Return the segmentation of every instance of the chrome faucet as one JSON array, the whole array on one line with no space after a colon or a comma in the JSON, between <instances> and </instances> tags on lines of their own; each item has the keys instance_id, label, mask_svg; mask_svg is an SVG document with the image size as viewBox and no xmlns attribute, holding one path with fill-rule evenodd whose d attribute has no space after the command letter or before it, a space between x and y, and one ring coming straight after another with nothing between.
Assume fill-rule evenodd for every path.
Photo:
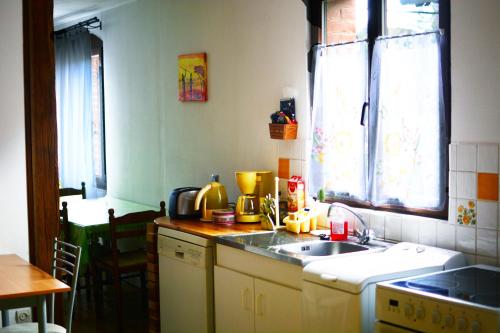
<instances>
[{"instance_id":1,"label":"chrome faucet","mask_svg":"<svg viewBox=\"0 0 500 333\"><path fill-rule=\"evenodd\" d=\"M341 208L349 212L355 216L362 225L363 227L362 233L355 228L353 228L353 232L356 237L358 238L358 242L361 244L367 244L374 236L373 231L371 231L366 223L361 216L354 211L348 206L344 204L337 202L333 202L335 203L330 204L327 216L330 216L332 210L336 207Z\"/></svg>"}]
</instances>

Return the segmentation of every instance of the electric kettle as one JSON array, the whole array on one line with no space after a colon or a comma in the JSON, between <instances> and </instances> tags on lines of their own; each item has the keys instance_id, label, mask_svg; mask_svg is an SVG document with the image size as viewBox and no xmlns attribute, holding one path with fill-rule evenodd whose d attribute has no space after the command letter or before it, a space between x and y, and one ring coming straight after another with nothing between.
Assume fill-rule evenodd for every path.
<instances>
[{"instance_id":1,"label":"electric kettle","mask_svg":"<svg viewBox=\"0 0 500 333\"><path fill-rule=\"evenodd\" d=\"M212 211L215 209L224 209L228 208L228 200L225 188L219 181L219 175L211 175L211 182L199 191L196 197L195 202L195 210L200 210L200 203L201 205L201 221L212 222Z\"/></svg>"}]
</instances>

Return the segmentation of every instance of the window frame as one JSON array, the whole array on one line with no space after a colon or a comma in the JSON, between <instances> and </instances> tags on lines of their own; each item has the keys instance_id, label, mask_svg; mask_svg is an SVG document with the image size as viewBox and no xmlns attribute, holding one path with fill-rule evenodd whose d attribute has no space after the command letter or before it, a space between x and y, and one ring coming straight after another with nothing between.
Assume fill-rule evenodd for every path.
<instances>
[{"instance_id":1,"label":"window frame","mask_svg":"<svg viewBox=\"0 0 500 333\"><path fill-rule=\"evenodd\" d=\"M442 33L441 49L440 47L443 85L443 93L445 112L446 144L449 145L451 141L451 84L450 39L450 0L439 0L439 28ZM446 175L444 180L445 201L442 210L434 210L419 208L411 208L388 204L382 205L374 205L368 201L335 197L330 199L326 199L325 202L340 202L348 205L352 207L391 212L412 215L442 219L448 219L449 193L449 180ZM372 60L376 37L383 36L383 32L385 23L385 8L386 0L368 0L368 16L367 29L368 51L368 75L371 75ZM322 8L322 34L323 42L326 42L326 34L327 10L328 0L324 0ZM443 147L445 154L445 175L449 174L449 152L448 147ZM369 77L368 85L372 82Z\"/></svg>"},{"instance_id":2,"label":"window frame","mask_svg":"<svg viewBox=\"0 0 500 333\"><path fill-rule=\"evenodd\" d=\"M90 34L92 43L94 45L92 48L91 56L98 55L100 60L99 72L100 94L101 118L101 140L100 144L101 148L101 163L103 172L102 177L95 176L95 183L97 189L107 191L107 180L106 157L106 148L105 125L105 115L104 74L103 47L103 43L102 39L98 36L94 34Z\"/></svg>"}]
</instances>

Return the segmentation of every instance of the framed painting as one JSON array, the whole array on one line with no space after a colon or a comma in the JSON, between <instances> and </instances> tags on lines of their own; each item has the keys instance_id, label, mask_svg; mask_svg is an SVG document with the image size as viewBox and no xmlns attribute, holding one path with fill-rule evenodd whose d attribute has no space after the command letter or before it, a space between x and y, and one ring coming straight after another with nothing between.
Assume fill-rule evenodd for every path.
<instances>
[{"instance_id":1,"label":"framed painting","mask_svg":"<svg viewBox=\"0 0 500 333\"><path fill-rule=\"evenodd\" d=\"M207 57L206 53L198 53L194 54L186 54L178 56L178 99L183 102L192 101L204 102L207 101Z\"/></svg>"}]
</instances>

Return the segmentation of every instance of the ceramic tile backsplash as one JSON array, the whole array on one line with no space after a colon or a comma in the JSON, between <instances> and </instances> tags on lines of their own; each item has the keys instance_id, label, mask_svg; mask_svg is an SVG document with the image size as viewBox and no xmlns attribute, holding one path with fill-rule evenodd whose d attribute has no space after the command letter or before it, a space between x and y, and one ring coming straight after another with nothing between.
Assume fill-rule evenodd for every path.
<instances>
[{"instance_id":1,"label":"ceramic tile backsplash","mask_svg":"<svg viewBox=\"0 0 500 333\"><path fill-rule=\"evenodd\" d=\"M459 251L470 254L475 254L476 248L476 229L464 226L456 226L456 249Z\"/></svg>"},{"instance_id":2,"label":"ceramic tile backsplash","mask_svg":"<svg viewBox=\"0 0 500 333\"><path fill-rule=\"evenodd\" d=\"M457 185L456 195L458 198L467 199L476 199L477 193L477 174L472 172L457 172L456 177L456 187Z\"/></svg>"},{"instance_id":3,"label":"ceramic tile backsplash","mask_svg":"<svg viewBox=\"0 0 500 333\"><path fill-rule=\"evenodd\" d=\"M477 203L477 223L478 227L483 228L497 229L498 223L498 206L497 202L486 201L478 200Z\"/></svg>"},{"instance_id":4,"label":"ceramic tile backsplash","mask_svg":"<svg viewBox=\"0 0 500 333\"><path fill-rule=\"evenodd\" d=\"M290 159L288 158L279 158L278 163L278 177L283 179L287 179L290 178Z\"/></svg>"},{"instance_id":5,"label":"ceramic tile backsplash","mask_svg":"<svg viewBox=\"0 0 500 333\"><path fill-rule=\"evenodd\" d=\"M456 223L462 225L471 226L475 226L477 223L477 210L476 205L477 205L475 200L457 199L456 206Z\"/></svg>"},{"instance_id":6,"label":"ceramic tile backsplash","mask_svg":"<svg viewBox=\"0 0 500 333\"><path fill-rule=\"evenodd\" d=\"M477 256L475 255L464 253L466 258L466 264L469 265L475 265L477 262Z\"/></svg>"},{"instance_id":7,"label":"ceramic tile backsplash","mask_svg":"<svg viewBox=\"0 0 500 333\"><path fill-rule=\"evenodd\" d=\"M499 149L498 145L490 144L478 144L477 167L477 171L485 173L498 173L499 157Z\"/></svg>"},{"instance_id":8,"label":"ceramic tile backsplash","mask_svg":"<svg viewBox=\"0 0 500 333\"><path fill-rule=\"evenodd\" d=\"M457 171L467 171L474 172L476 171L477 157L477 144L458 144L457 151Z\"/></svg>"},{"instance_id":9,"label":"ceramic tile backsplash","mask_svg":"<svg viewBox=\"0 0 500 333\"><path fill-rule=\"evenodd\" d=\"M444 221L414 216L361 209L356 210L365 220L370 222L370 226L379 238L395 241L405 241L465 252L469 264L481 263L500 266L500 203L498 199L500 182L498 178L499 162L499 144L451 143L449 149L450 154L449 195L448 220ZM497 192L495 196L488 195L490 199L483 199L478 191L479 185L478 174L494 174L488 178L490 186L494 185L493 190ZM324 205L322 210L326 213L328 205Z\"/></svg>"},{"instance_id":10,"label":"ceramic tile backsplash","mask_svg":"<svg viewBox=\"0 0 500 333\"><path fill-rule=\"evenodd\" d=\"M496 258L480 256L476 256L476 260L475 264L489 265L493 265L494 266L498 264Z\"/></svg>"},{"instance_id":11,"label":"ceramic tile backsplash","mask_svg":"<svg viewBox=\"0 0 500 333\"><path fill-rule=\"evenodd\" d=\"M419 223L419 243L422 244L430 246L436 246L436 236L437 236L436 232L437 228L436 224L436 220L430 219L422 219Z\"/></svg>"},{"instance_id":12,"label":"ceramic tile backsplash","mask_svg":"<svg viewBox=\"0 0 500 333\"><path fill-rule=\"evenodd\" d=\"M448 183L449 189L449 196L452 197L457 197L457 172L453 171L450 171L449 174L449 185Z\"/></svg>"},{"instance_id":13,"label":"ceramic tile backsplash","mask_svg":"<svg viewBox=\"0 0 500 333\"><path fill-rule=\"evenodd\" d=\"M298 159L303 159L302 157L303 145L305 148L305 144L302 144L300 139L296 139L298 140L278 140L278 154L281 158Z\"/></svg>"},{"instance_id":14,"label":"ceramic tile backsplash","mask_svg":"<svg viewBox=\"0 0 500 333\"><path fill-rule=\"evenodd\" d=\"M376 237L383 238L385 238L385 214L383 213L376 212L373 214L371 214L370 219L370 227L375 233Z\"/></svg>"},{"instance_id":15,"label":"ceramic tile backsplash","mask_svg":"<svg viewBox=\"0 0 500 333\"><path fill-rule=\"evenodd\" d=\"M403 217L402 232L402 241L417 243L419 242L419 222L420 222L418 217L409 216L405 216Z\"/></svg>"},{"instance_id":16,"label":"ceramic tile backsplash","mask_svg":"<svg viewBox=\"0 0 500 333\"><path fill-rule=\"evenodd\" d=\"M498 174L488 173L477 173L477 198L480 199L487 200L498 201L499 191L499 180Z\"/></svg>"},{"instance_id":17,"label":"ceramic tile backsplash","mask_svg":"<svg viewBox=\"0 0 500 333\"><path fill-rule=\"evenodd\" d=\"M492 257L497 258L497 233L495 230L483 229L477 229L477 243L476 254L484 256Z\"/></svg>"},{"instance_id":18,"label":"ceramic tile backsplash","mask_svg":"<svg viewBox=\"0 0 500 333\"><path fill-rule=\"evenodd\" d=\"M455 241L455 249L469 254L469 259L475 262L496 262L500 266L500 215L499 191L500 184L499 176L500 166L500 145L488 143L451 143L449 147L449 162L450 166L449 179L449 224L456 224ZM440 234L440 231L450 227L438 225L437 245L442 247L451 246L452 240ZM495 230L499 231L495 236Z\"/></svg>"},{"instance_id":19,"label":"ceramic tile backsplash","mask_svg":"<svg viewBox=\"0 0 500 333\"><path fill-rule=\"evenodd\" d=\"M457 199L453 198L449 198L448 217L448 222L454 224L457 222Z\"/></svg>"},{"instance_id":20,"label":"ceramic tile backsplash","mask_svg":"<svg viewBox=\"0 0 500 333\"><path fill-rule=\"evenodd\" d=\"M437 225L437 246L443 248L451 250L455 250L455 226L447 223L445 222L438 222Z\"/></svg>"},{"instance_id":21,"label":"ceramic tile backsplash","mask_svg":"<svg viewBox=\"0 0 500 333\"><path fill-rule=\"evenodd\" d=\"M388 214L385 218L385 238L389 240L397 241L401 241L402 239L402 218L400 215L396 214Z\"/></svg>"},{"instance_id":22,"label":"ceramic tile backsplash","mask_svg":"<svg viewBox=\"0 0 500 333\"><path fill-rule=\"evenodd\" d=\"M298 159L290 159L290 177L295 176L303 176L302 167L302 161Z\"/></svg>"},{"instance_id":23,"label":"ceramic tile backsplash","mask_svg":"<svg viewBox=\"0 0 500 333\"><path fill-rule=\"evenodd\" d=\"M459 146L455 143L451 143L449 146L449 165L450 171L456 171L457 169L457 146Z\"/></svg>"}]
</instances>

